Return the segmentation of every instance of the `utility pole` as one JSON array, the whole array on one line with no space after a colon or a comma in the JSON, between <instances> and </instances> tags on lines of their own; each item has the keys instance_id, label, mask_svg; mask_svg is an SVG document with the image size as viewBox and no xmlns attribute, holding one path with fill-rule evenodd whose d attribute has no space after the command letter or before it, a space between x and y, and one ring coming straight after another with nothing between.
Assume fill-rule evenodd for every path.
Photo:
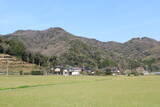
<instances>
[{"instance_id":1,"label":"utility pole","mask_svg":"<svg viewBox=\"0 0 160 107\"><path fill-rule=\"evenodd\" d=\"M34 59L32 59L32 72L34 69Z\"/></svg>"},{"instance_id":2,"label":"utility pole","mask_svg":"<svg viewBox=\"0 0 160 107\"><path fill-rule=\"evenodd\" d=\"M7 70L6 74L8 77L9 73L9 67L8 58L7 61Z\"/></svg>"}]
</instances>

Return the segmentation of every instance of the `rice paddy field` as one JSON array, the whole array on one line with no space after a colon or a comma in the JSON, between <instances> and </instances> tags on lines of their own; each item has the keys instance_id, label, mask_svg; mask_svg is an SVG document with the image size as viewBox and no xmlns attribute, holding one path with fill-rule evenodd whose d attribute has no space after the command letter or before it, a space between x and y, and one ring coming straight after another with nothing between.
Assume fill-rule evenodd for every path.
<instances>
[{"instance_id":1,"label":"rice paddy field","mask_svg":"<svg viewBox=\"0 0 160 107\"><path fill-rule=\"evenodd\" d=\"M0 76L0 107L160 107L160 76L140 76L136 77L116 76L108 76L104 77L98 76Z\"/></svg>"}]
</instances>

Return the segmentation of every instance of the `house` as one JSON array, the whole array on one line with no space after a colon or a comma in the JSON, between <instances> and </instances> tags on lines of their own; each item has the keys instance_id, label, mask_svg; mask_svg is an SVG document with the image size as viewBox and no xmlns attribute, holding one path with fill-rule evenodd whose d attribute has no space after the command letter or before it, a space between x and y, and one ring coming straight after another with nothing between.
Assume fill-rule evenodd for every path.
<instances>
[{"instance_id":1,"label":"house","mask_svg":"<svg viewBox=\"0 0 160 107\"><path fill-rule=\"evenodd\" d=\"M120 75L120 70L117 68L115 67L111 69L111 72L113 76L118 75Z\"/></svg>"},{"instance_id":2,"label":"house","mask_svg":"<svg viewBox=\"0 0 160 107\"><path fill-rule=\"evenodd\" d=\"M92 73L92 71L90 67L83 67L82 70L84 72L88 73L88 74Z\"/></svg>"},{"instance_id":3,"label":"house","mask_svg":"<svg viewBox=\"0 0 160 107\"><path fill-rule=\"evenodd\" d=\"M54 74L61 75L62 73L61 74L61 69L59 68L55 68L54 70Z\"/></svg>"},{"instance_id":4,"label":"house","mask_svg":"<svg viewBox=\"0 0 160 107\"><path fill-rule=\"evenodd\" d=\"M95 70L94 72L91 68L87 67L84 67L82 70L83 74L86 75L95 75Z\"/></svg>"},{"instance_id":5,"label":"house","mask_svg":"<svg viewBox=\"0 0 160 107\"><path fill-rule=\"evenodd\" d=\"M82 68L77 67L73 67L67 68L60 66L56 66L58 67L52 68L50 69L53 74L60 75L66 75L64 76L73 75L80 75L80 72L82 72Z\"/></svg>"},{"instance_id":6,"label":"house","mask_svg":"<svg viewBox=\"0 0 160 107\"><path fill-rule=\"evenodd\" d=\"M81 68L75 67L74 68L64 69L63 71L63 75L67 76L70 75L80 75L80 72L83 70Z\"/></svg>"},{"instance_id":7,"label":"house","mask_svg":"<svg viewBox=\"0 0 160 107\"><path fill-rule=\"evenodd\" d=\"M66 69L63 70L63 75L68 76L69 75L69 71Z\"/></svg>"},{"instance_id":8,"label":"house","mask_svg":"<svg viewBox=\"0 0 160 107\"><path fill-rule=\"evenodd\" d=\"M78 67L73 67L75 68L69 68L68 72L69 70L69 75L80 75L80 72L82 72L82 69Z\"/></svg>"},{"instance_id":9,"label":"house","mask_svg":"<svg viewBox=\"0 0 160 107\"><path fill-rule=\"evenodd\" d=\"M80 75L80 72L76 71L72 72L72 75Z\"/></svg>"},{"instance_id":10,"label":"house","mask_svg":"<svg viewBox=\"0 0 160 107\"><path fill-rule=\"evenodd\" d=\"M151 74L147 71L146 71L142 74L147 75Z\"/></svg>"},{"instance_id":11,"label":"house","mask_svg":"<svg viewBox=\"0 0 160 107\"><path fill-rule=\"evenodd\" d=\"M136 72L143 75L149 75L149 72L144 69L144 67L138 67L137 69L136 67Z\"/></svg>"}]
</instances>

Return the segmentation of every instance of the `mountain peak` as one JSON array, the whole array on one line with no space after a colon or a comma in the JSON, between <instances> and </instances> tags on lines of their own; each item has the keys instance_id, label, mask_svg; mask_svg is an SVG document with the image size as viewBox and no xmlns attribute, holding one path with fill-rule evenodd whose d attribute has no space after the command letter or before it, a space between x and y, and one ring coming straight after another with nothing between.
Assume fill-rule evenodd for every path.
<instances>
[{"instance_id":1,"label":"mountain peak","mask_svg":"<svg viewBox=\"0 0 160 107\"><path fill-rule=\"evenodd\" d=\"M53 27L49 28L45 30L39 31L41 30L18 30L13 33L13 35L26 35L38 32L64 32L66 31L62 28L58 27Z\"/></svg>"},{"instance_id":2,"label":"mountain peak","mask_svg":"<svg viewBox=\"0 0 160 107\"><path fill-rule=\"evenodd\" d=\"M157 41L153 39L148 37L136 37L138 38L134 38L129 41L139 40L144 41L144 40L148 40L151 41L149 40L153 41Z\"/></svg>"},{"instance_id":3,"label":"mountain peak","mask_svg":"<svg viewBox=\"0 0 160 107\"><path fill-rule=\"evenodd\" d=\"M65 31L63 28L59 27L52 27L46 30L47 31Z\"/></svg>"},{"instance_id":4,"label":"mountain peak","mask_svg":"<svg viewBox=\"0 0 160 107\"><path fill-rule=\"evenodd\" d=\"M32 33L36 31L33 30L18 30L14 32L13 35L27 35Z\"/></svg>"},{"instance_id":5,"label":"mountain peak","mask_svg":"<svg viewBox=\"0 0 160 107\"><path fill-rule=\"evenodd\" d=\"M157 40L147 37L142 37L141 40L153 41L157 41Z\"/></svg>"}]
</instances>

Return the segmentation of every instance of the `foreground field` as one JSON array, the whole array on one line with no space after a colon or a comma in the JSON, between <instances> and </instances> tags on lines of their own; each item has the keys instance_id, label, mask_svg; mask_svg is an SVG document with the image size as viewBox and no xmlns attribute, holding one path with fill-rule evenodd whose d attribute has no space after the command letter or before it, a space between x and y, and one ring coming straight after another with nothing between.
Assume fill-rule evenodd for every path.
<instances>
[{"instance_id":1,"label":"foreground field","mask_svg":"<svg viewBox=\"0 0 160 107\"><path fill-rule=\"evenodd\" d=\"M83 76L75 77L53 76L26 76L22 77L14 76L6 77L0 76L0 107L160 107L160 101L159 103L160 95L160 77L158 76L135 77L127 77L123 76L111 77L101 77Z\"/></svg>"}]
</instances>

